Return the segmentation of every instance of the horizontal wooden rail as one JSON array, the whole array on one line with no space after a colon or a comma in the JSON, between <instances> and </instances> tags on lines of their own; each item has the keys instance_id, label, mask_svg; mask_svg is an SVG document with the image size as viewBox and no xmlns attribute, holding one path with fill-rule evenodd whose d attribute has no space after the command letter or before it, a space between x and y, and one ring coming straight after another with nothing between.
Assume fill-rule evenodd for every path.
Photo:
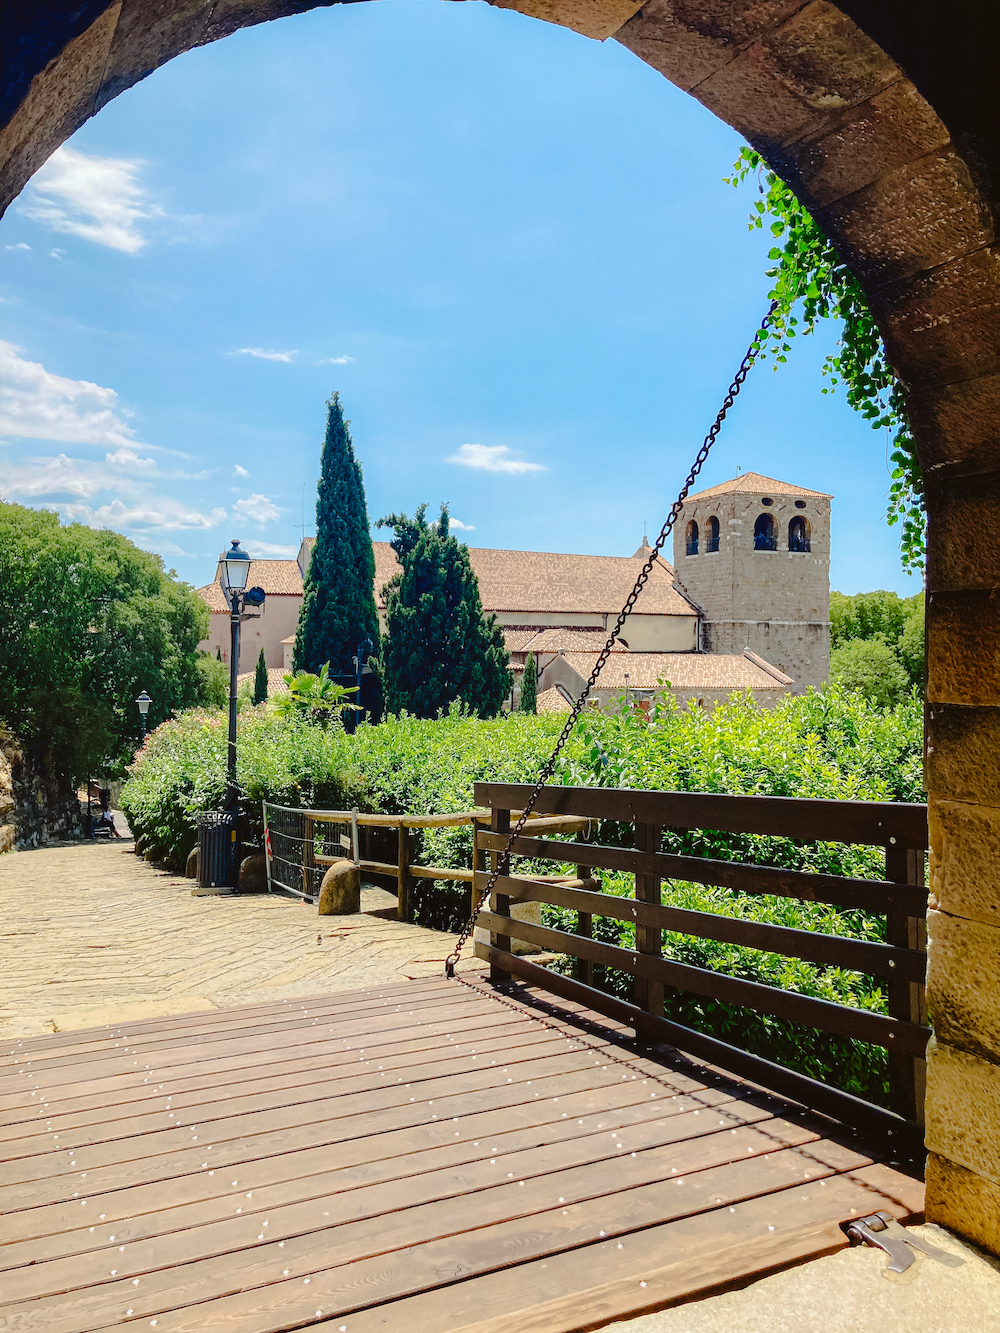
<instances>
[{"instance_id":1,"label":"horizontal wooden rail","mask_svg":"<svg viewBox=\"0 0 1000 1333\"><path fill-rule=\"evenodd\" d=\"M649 955L486 911L480 914L480 924L498 935L521 939L553 952L570 953L597 963L681 989L822 1030L835 1035L876 1045L907 1055L923 1057L930 1034L927 1028L882 1014L835 1004L829 1001Z\"/></svg>"},{"instance_id":2,"label":"horizontal wooden rail","mask_svg":"<svg viewBox=\"0 0 1000 1333\"><path fill-rule=\"evenodd\" d=\"M671 828L707 829L715 831L787 837L799 841L821 841L927 849L928 841L926 806L906 803L849 801L596 788L544 786L533 807L542 814L582 816L592 820L646 823ZM473 787L477 806L510 809L522 806L533 789L530 785L480 782Z\"/></svg>"},{"instance_id":3,"label":"horizontal wooden rail","mask_svg":"<svg viewBox=\"0 0 1000 1333\"><path fill-rule=\"evenodd\" d=\"M580 881L544 882L528 877L499 877L495 890L518 902L540 901L593 915L750 948L881 977L922 983L925 979L925 956L913 950L815 931L792 928L670 906L664 906L586 889ZM489 876L481 871L477 878L477 891L484 892Z\"/></svg>"},{"instance_id":4,"label":"horizontal wooden rail","mask_svg":"<svg viewBox=\"0 0 1000 1333\"><path fill-rule=\"evenodd\" d=\"M476 941L475 956L490 963L493 970L516 976L529 984L635 1027L649 1040L668 1044L694 1057L710 1063L841 1122L891 1137L902 1155L922 1153L923 1129L905 1118L855 1096L674 1021L646 1013L634 1005L574 979L552 972L537 964L492 945Z\"/></svg>"},{"instance_id":5,"label":"horizontal wooden rail","mask_svg":"<svg viewBox=\"0 0 1000 1333\"><path fill-rule=\"evenodd\" d=\"M356 816L358 827L425 829L455 827L472 824L488 824L491 816L490 810L477 810L463 812L422 815L360 813ZM546 816L532 813L529 817L530 827L535 831L556 831L573 832L585 830L593 821L581 816ZM315 823L351 823L355 816L351 811L313 811L304 809L301 813L306 819ZM520 812L515 812L516 819Z\"/></svg>"},{"instance_id":6,"label":"horizontal wooden rail","mask_svg":"<svg viewBox=\"0 0 1000 1333\"><path fill-rule=\"evenodd\" d=\"M918 886L877 880L872 881L703 858L641 851L598 844L555 841L522 836L511 843L512 854L586 865L633 874L653 874L665 879L676 879L749 893L789 897L804 901L816 901L877 914L895 911L916 917L925 917L927 908L927 888ZM490 851L500 851L508 845L506 835L480 830L476 836L477 847Z\"/></svg>"}]
</instances>

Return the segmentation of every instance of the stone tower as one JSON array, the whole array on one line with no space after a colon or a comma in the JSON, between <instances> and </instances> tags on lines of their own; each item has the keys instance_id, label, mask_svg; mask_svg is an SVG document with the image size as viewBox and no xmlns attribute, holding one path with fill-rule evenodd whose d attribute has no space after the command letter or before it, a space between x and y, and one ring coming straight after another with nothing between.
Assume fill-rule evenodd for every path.
<instances>
[{"instance_id":1,"label":"stone tower","mask_svg":"<svg viewBox=\"0 0 1000 1333\"><path fill-rule=\"evenodd\" d=\"M674 532L675 585L703 612L701 649L708 653L739 654L748 648L793 678L796 693L827 680L830 650L829 607L830 496L751 472L687 498Z\"/></svg>"}]
</instances>

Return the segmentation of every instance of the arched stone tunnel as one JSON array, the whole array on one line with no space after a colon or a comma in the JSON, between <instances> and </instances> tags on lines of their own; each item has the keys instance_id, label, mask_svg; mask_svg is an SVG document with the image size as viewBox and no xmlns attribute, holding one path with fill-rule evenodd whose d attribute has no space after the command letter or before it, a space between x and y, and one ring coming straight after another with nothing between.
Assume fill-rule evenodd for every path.
<instances>
[{"instance_id":1,"label":"arched stone tunnel","mask_svg":"<svg viewBox=\"0 0 1000 1333\"><path fill-rule=\"evenodd\" d=\"M1000 198L1000 109L995 76L1000 10L984 0L648 0L521 0L503 5L595 38L617 40L744 135L812 210L860 279L908 397L911 422L926 481L929 518L927 583L928 655L926 772L932 836L928 997L935 1031L927 1075L928 1216L1000 1253L1000 273L994 241ZM5 208L56 147L113 98L171 58L248 26L322 6L312 0L16 0L3 20L7 62L0 98L0 209Z\"/></svg>"}]
</instances>

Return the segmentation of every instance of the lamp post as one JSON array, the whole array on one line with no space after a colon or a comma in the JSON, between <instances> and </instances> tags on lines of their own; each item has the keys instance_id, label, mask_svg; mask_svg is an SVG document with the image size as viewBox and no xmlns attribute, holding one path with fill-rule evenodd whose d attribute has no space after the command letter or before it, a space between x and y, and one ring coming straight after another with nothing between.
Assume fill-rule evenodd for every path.
<instances>
[{"instance_id":1,"label":"lamp post","mask_svg":"<svg viewBox=\"0 0 1000 1333\"><path fill-rule=\"evenodd\" d=\"M147 715L150 704L152 701L145 690L139 696L135 701L137 705L141 719L142 727L142 741L144 746L147 732Z\"/></svg>"},{"instance_id":2,"label":"lamp post","mask_svg":"<svg viewBox=\"0 0 1000 1333\"><path fill-rule=\"evenodd\" d=\"M224 553L220 560L220 581L223 594L230 609L230 682L227 775L225 808L234 814L238 811L239 795L237 780L237 698L241 621L253 615L244 611L245 604L261 606L266 596L261 588L247 588L251 557L241 548L238 539L231 539L231 550Z\"/></svg>"}]
</instances>

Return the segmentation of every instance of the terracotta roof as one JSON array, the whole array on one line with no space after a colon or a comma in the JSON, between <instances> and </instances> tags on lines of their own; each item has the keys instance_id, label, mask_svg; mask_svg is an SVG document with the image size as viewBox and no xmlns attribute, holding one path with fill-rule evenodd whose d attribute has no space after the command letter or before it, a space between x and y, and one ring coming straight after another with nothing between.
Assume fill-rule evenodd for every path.
<instances>
[{"instance_id":1,"label":"terracotta roof","mask_svg":"<svg viewBox=\"0 0 1000 1333\"><path fill-rule=\"evenodd\" d=\"M752 472L741 474L735 478L687 497L689 501L711 496L734 493L743 493L767 495L808 496L819 498L833 498L831 495L797 486Z\"/></svg>"},{"instance_id":2,"label":"terracotta roof","mask_svg":"<svg viewBox=\"0 0 1000 1333\"><path fill-rule=\"evenodd\" d=\"M288 674L284 668L267 668L268 680L268 697L270 698L277 694L287 692L287 687L283 677ZM237 680L240 685L247 681L253 682L255 678L255 671L238 674Z\"/></svg>"},{"instance_id":3,"label":"terracotta roof","mask_svg":"<svg viewBox=\"0 0 1000 1333\"><path fill-rule=\"evenodd\" d=\"M555 627L537 630L522 651L550 653L564 650L578 652L600 652L607 642L608 631L593 628L573 627ZM618 653L628 653L629 649L626 641L617 638L612 651Z\"/></svg>"},{"instance_id":4,"label":"terracotta roof","mask_svg":"<svg viewBox=\"0 0 1000 1333\"><path fill-rule=\"evenodd\" d=\"M596 683L596 689L622 689L626 688L625 673L629 674L628 687L636 689L655 689L662 679L675 689L752 690L783 690L794 682L775 668L760 666L744 654L734 655L692 653L632 653L611 656ZM583 680L587 679L596 661L597 653L567 653L564 659Z\"/></svg>"},{"instance_id":5,"label":"terracotta roof","mask_svg":"<svg viewBox=\"0 0 1000 1333\"><path fill-rule=\"evenodd\" d=\"M536 702L536 712L541 713L553 712L558 713L570 713L571 705L557 688L553 687L538 694Z\"/></svg>"},{"instance_id":6,"label":"terracotta roof","mask_svg":"<svg viewBox=\"0 0 1000 1333\"><path fill-rule=\"evenodd\" d=\"M546 614L617 613L631 591L642 564L640 558L497 550L469 547L470 563L478 578L483 606L487 613L526 611ZM663 614L693 617L698 613L673 585L673 568L664 560L657 560L634 614ZM267 595L302 595L302 579L296 560L256 560L251 562L249 586L261 586ZM382 588L400 568L390 543L374 542L376 603L384 607ZM197 590L214 613L228 610L217 583Z\"/></svg>"},{"instance_id":7,"label":"terracotta roof","mask_svg":"<svg viewBox=\"0 0 1000 1333\"><path fill-rule=\"evenodd\" d=\"M538 627L505 626L502 631L506 650L508 654L526 652L526 646L530 641L538 636Z\"/></svg>"},{"instance_id":8,"label":"terracotta roof","mask_svg":"<svg viewBox=\"0 0 1000 1333\"><path fill-rule=\"evenodd\" d=\"M294 644L296 640L296 635L292 634L286 638L281 641L281 646L295 645Z\"/></svg>"}]
</instances>

